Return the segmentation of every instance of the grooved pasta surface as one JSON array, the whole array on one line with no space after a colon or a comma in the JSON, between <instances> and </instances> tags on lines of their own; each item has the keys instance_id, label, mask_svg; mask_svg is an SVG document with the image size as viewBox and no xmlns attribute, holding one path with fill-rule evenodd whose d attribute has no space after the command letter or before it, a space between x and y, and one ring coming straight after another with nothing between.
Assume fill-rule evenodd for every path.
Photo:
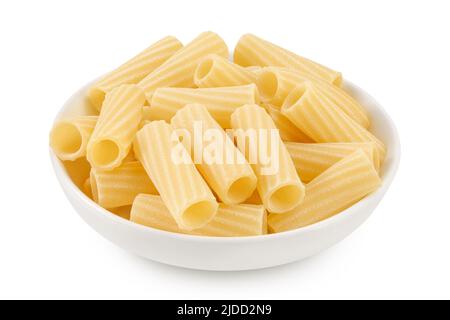
<instances>
[{"instance_id":1,"label":"grooved pasta surface","mask_svg":"<svg viewBox=\"0 0 450 320\"><path fill-rule=\"evenodd\" d=\"M280 232L298 228L318 222L330 217L347 208L355 203L379 187L381 183L379 176L373 166L373 162L369 160L362 150L358 150L335 164L309 183L306 187L306 196L304 202L297 208L285 214L281 215L271 214L268 219L268 222L271 232Z\"/></svg>"}]
</instances>

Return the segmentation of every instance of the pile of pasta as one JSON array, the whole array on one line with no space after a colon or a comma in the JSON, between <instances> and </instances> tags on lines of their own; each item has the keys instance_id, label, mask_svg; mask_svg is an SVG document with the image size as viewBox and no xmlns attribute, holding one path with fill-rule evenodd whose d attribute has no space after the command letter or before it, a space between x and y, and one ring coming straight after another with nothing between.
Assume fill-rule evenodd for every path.
<instances>
[{"instance_id":1,"label":"pile of pasta","mask_svg":"<svg viewBox=\"0 0 450 320\"><path fill-rule=\"evenodd\" d=\"M359 102L342 88L343 80L340 73L307 59L251 34L242 35L234 50L232 62L226 43L214 32L205 32L184 46L174 37L165 37L93 84L86 95L98 114L57 120L50 134L50 144L55 154L63 161L70 176L85 194L102 207L124 218L145 226L178 233L208 236L253 236L286 231L307 226L328 218L351 206L378 188L381 183L379 172L386 154L385 145L369 131L370 123L369 115ZM182 163L175 163L170 157L174 142L171 138L175 130L182 128L192 133L194 121L201 121L204 127L225 133L225 129L277 130L279 171L268 175L262 173L263 163L249 163L242 146L227 135L225 149L244 161L237 163L210 164L194 162L191 158ZM189 153L198 146L182 144Z\"/></svg>"}]
</instances>

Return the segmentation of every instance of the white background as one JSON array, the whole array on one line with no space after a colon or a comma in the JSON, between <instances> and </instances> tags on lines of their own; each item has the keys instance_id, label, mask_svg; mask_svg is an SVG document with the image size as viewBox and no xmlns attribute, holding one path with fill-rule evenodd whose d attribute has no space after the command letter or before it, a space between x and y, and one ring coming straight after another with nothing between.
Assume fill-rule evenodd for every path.
<instances>
[{"instance_id":1,"label":"white background","mask_svg":"<svg viewBox=\"0 0 450 320\"><path fill-rule=\"evenodd\" d=\"M450 9L447 1L241 1L129 1L0 1L0 20L1 171L0 268L0 298L368 298L450 298L450 152ZM56 181L48 155L48 134L54 116L65 100L81 85L114 67L163 36L172 33L185 43L207 29L220 33L232 48L242 33L252 32L336 69L373 95L388 111L398 126L402 141L403 153L399 172L390 190L372 217L350 237L326 252L302 262L260 271L225 273L190 271L146 261L121 250L100 237L76 215Z\"/></svg>"}]
</instances>

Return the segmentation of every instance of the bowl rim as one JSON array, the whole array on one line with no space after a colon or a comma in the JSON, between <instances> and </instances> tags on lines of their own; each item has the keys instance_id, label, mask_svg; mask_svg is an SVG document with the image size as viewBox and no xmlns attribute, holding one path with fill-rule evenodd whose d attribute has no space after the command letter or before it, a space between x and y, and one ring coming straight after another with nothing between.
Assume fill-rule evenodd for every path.
<instances>
[{"instance_id":1,"label":"bowl rim","mask_svg":"<svg viewBox=\"0 0 450 320\"><path fill-rule=\"evenodd\" d=\"M90 207L95 214L99 215L103 218L111 219L112 222L134 229L137 232L148 232L158 235L171 238L175 240L180 240L198 242L225 243L239 243L256 242L295 237L300 234L311 232L326 228L331 225L348 218L358 213L360 208L364 207L366 204L379 195L383 195L388 189L394 178L399 165L401 154L400 138L395 125L392 119L382 106L374 98L361 88L346 79L344 83L344 86L371 100L372 104L376 107L377 111L381 116L386 126L392 133L388 155L392 159L389 167L383 168L382 185L375 191L350 207L331 217L308 226L278 233L253 236L219 237L176 233L141 225L120 217L114 214L100 206L83 193L75 184L67 173L62 161L58 158L50 147L49 148L52 165L60 184L65 186L65 192L71 193L86 206ZM55 117L54 122L61 118L61 113L66 109L68 103L73 97L78 96L88 84L77 91L66 102Z\"/></svg>"}]
</instances>

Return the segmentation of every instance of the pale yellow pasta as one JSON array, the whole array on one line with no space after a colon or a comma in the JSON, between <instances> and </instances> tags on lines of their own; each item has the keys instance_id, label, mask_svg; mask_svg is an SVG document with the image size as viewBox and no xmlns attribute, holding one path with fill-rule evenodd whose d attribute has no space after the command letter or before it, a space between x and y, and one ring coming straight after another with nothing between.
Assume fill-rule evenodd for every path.
<instances>
[{"instance_id":1,"label":"pale yellow pasta","mask_svg":"<svg viewBox=\"0 0 450 320\"><path fill-rule=\"evenodd\" d=\"M267 213L262 205L226 205L221 203L214 218L206 225L201 228L190 231L180 229L162 200L160 196L141 194L136 197L131 210L130 220L136 223L150 227L171 232L181 233L195 235L223 237L252 236L262 235L267 233Z\"/></svg>"},{"instance_id":2,"label":"pale yellow pasta","mask_svg":"<svg viewBox=\"0 0 450 320\"><path fill-rule=\"evenodd\" d=\"M251 195L251 196L244 201L244 204L250 204L259 205L263 204L261 199L257 190Z\"/></svg>"},{"instance_id":3,"label":"pale yellow pasta","mask_svg":"<svg viewBox=\"0 0 450 320\"><path fill-rule=\"evenodd\" d=\"M91 199L93 199L91 183L90 182L90 178L87 178L84 183L83 186L82 190L85 195Z\"/></svg>"},{"instance_id":4,"label":"pale yellow pasta","mask_svg":"<svg viewBox=\"0 0 450 320\"><path fill-rule=\"evenodd\" d=\"M62 160L75 160L86 155L87 144L96 125L98 117L96 116L79 116L73 118L58 120L54 125L50 133L50 146L58 158Z\"/></svg>"},{"instance_id":5,"label":"pale yellow pasta","mask_svg":"<svg viewBox=\"0 0 450 320\"><path fill-rule=\"evenodd\" d=\"M246 66L248 67L243 67L248 71L249 71L253 73L257 76L263 69L263 67L259 66Z\"/></svg>"},{"instance_id":6,"label":"pale yellow pasta","mask_svg":"<svg viewBox=\"0 0 450 320\"><path fill-rule=\"evenodd\" d=\"M135 155L143 165L146 171L178 225L181 229L190 230L202 227L210 221L216 213L218 205L216 199L198 171L184 147L178 140L173 128L167 123L163 121L154 121L144 126L137 134L134 144ZM180 147L180 157L176 159L173 155L176 153L177 147Z\"/></svg>"},{"instance_id":7,"label":"pale yellow pasta","mask_svg":"<svg viewBox=\"0 0 450 320\"><path fill-rule=\"evenodd\" d=\"M126 205L128 206L124 206L115 208L109 208L108 211L124 219L129 220L130 220L130 215L132 206L130 205Z\"/></svg>"},{"instance_id":8,"label":"pale yellow pasta","mask_svg":"<svg viewBox=\"0 0 450 320\"><path fill-rule=\"evenodd\" d=\"M257 188L259 194L265 206L269 212L282 213L289 211L301 203L305 194L305 188L298 176L295 167L285 146L279 136L278 131L272 119L264 108L254 105L245 105L234 112L231 117L231 123L233 128L238 136L237 143L240 150L244 153L251 164L258 179ZM273 171L265 172L267 165L262 163L262 159L259 155L258 159L251 159L252 154L258 154L261 149L267 150L270 157L270 165L278 164ZM242 134L250 134L245 139L239 138L239 132ZM256 133L253 139L247 139L252 133ZM248 142L254 140L253 144ZM275 137L272 133L276 133Z\"/></svg>"},{"instance_id":9,"label":"pale yellow pasta","mask_svg":"<svg viewBox=\"0 0 450 320\"><path fill-rule=\"evenodd\" d=\"M370 130L370 114L343 86L342 74L251 34L245 34L238 41L230 61L228 47L220 36L210 31L202 33L185 46L175 36L164 37L117 68L93 82L77 103L97 110L99 115L76 115L55 121L50 133L50 145L54 153L62 162L70 179L88 198L112 214L144 226L187 235L223 237L260 236L305 227L329 218L345 210L377 189L381 183L379 173L387 152L386 146ZM80 114L98 114L93 110Z\"/></svg>"},{"instance_id":10,"label":"pale yellow pasta","mask_svg":"<svg viewBox=\"0 0 450 320\"><path fill-rule=\"evenodd\" d=\"M368 128L370 124L368 113L353 97L342 89L327 82L319 78L312 79L303 73L285 68L275 67L266 67L258 74L257 84L262 100L275 106L280 108L289 93L297 86L303 82L309 80L313 82L319 91L338 106L344 112L363 127Z\"/></svg>"},{"instance_id":11,"label":"pale yellow pasta","mask_svg":"<svg viewBox=\"0 0 450 320\"><path fill-rule=\"evenodd\" d=\"M91 87L88 92L88 97L92 105L98 110L100 110L106 94L115 88L123 84L135 84L142 80L146 76L158 67L183 47L180 41L174 37L169 36L160 40L149 47L136 56L125 63L118 68L104 76Z\"/></svg>"},{"instance_id":12,"label":"pale yellow pasta","mask_svg":"<svg viewBox=\"0 0 450 320\"><path fill-rule=\"evenodd\" d=\"M386 153L386 149L383 143L371 133L353 120L318 90L316 86L310 81L305 81L293 90L286 99L281 109L282 113L298 127L302 131L317 142L373 142L379 155L380 163L382 163Z\"/></svg>"},{"instance_id":13,"label":"pale yellow pasta","mask_svg":"<svg viewBox=\"0 0 450 320\"><path fill-rule=\"evenodd\" d=\"M215 139L200 146L193 138L188 146L191 152L191 156L195 154L199 161L194 158L197 168L205 180L218 197L222 203L233 204L241 203L253 193L256 187L256 177L251 167L242 154L235 146L232 140L212 117L204 106L199 104L189 104L178 111L171 121L172 126L177 129L186 129L192 139L198 130L201 130L201 135L210 134ZM209 160L204 158L204 154L210 147L209 155L215 158Z\"/></svg>"},{"instance_id":14,"label":"pale yellow pasta","mask_svg":"<svg viewBox=\"0 0 450 320\"><path fill-rule=\"evenodd\" d=\"M216 55L209 55L201 60L196 69L194 75L194 83L200 88L220 87L237 86L254 83L256 80L256 73L234 63L223 57Z\"/></svg>"},{"instance_id":15,"label":"pale yellow pasta","mask_svg":"<svg viewBox=\"0 0 450 320\"><path fill-rule=\"evenodd\" d=\"M143 106L142 111L142 118L143 116L142 127L148 121L161 120L157 113L152 111L152 108L149 106Z\"/></svg>"},{"instance_id":16,"label":"pale yellow pasta","mask_svg":"<svg viewBox=\"0 0 450 320\"><path fill-rule=\"evenodd\" d=\"M124 164L112 170L98 170L92 169L90 175L90 182L92 195L92 199L101 206L105 208L112 208L124 206L132 204L135 197L141 193L158 194L157 190L149 178L144 168L138 161L124 163Z\"/></svg>"},{"instance_id":17,"label":"pale yellow pasta","mask_svg":"<svg viewBox=\"0 0 450 320\"><path fill-rule=\"evenodd\" d=\"M146 96L149 103L154 91L160 87L194 87L194 72L200 60L210 54L216 54L223 57L228 57L229 53L225 42L216 34L212 32L204 32L176 53L160 66L140 81L138 85L142 88Z\"/></svg>"},{"instance_id":18,"label":"pale yellow pasta","mask_svg":"<svg viewBox=\"0 0 450 320\"><path fill-rule=\"evenodd\" d=\"M89 174L91 169L91 167L85 156L72 161L64 161L63 163L67 173L76 186L81 190L87 178L89 178Z\"/></svg>"},{"instance_id":19,"label":"pale yellow pasta","mask_svg":"<svg viewBox=\"0 0 450 320\"><path fill-rule=\"evenodd\" d=\"M122 163L137 161L137 159L134 154L134 151L131 147L130 150L127 155L123 160Z\"/></svg>"},{"instance_id":20,"label":"pale yellow pasta","mask_svg":"<svg viewBox=\"0 0 450 320\"><path fill-rule=\"evenodd\" d=\"M342 77L341 73L337 72L310 60L300 56L278 46L251 34L246 34L240 38L240 39L234 50L234 62L243 66L251 66L255 65L262 66L272 66L287 67L291 69L300 71L311 77L316 77L321 78L328 82L338 86L342 86Z\"/></svg>"},{"instance_id":21,"label":"pale yellow pasta","mask_svg":"<svg viewBox=\"0 0 450 320\"><path fill-rule=\"evenodd\" d=\"M204 105L216 121L224 128L230 128L230 116L237 108L245 104L251 104L258 103L258 93L255 83L250 85L227 87L191 89L193 88L160 88L156 90L152 98L150 107L146 114L149 120L164 120L169 121L179 109L183 108L186 104L197 103Z\"/></svg>"},{"instance_id":22,"label":"pale yellow pasta","mask_svg":"<svg viewBox=\"0 0 450 320\"><path fill-rule=\"evenodd\" d=\"M313 224L328 218L344 210L375 190L380 186L381 182L377 172L374 167L372 161L367 157L363 151L359 149L335 164L309 183L306 188L306 196L304 202L298 207L288 213L281 215L270 214L268 218L268 223L270 232L281 232L298 228Z\"/></svg>"},{"instance_id":23,"label":"pale yellow pasta","mask_svg":"<svg viewBox=\"0 0 450 320\"><path fill-rule=\"evenodd\" d=\"M267 111L272 118L276 126L279 130L280 137L284 141L301 142L308 143L315 142L297 127L285 116L276 108L269 104L265 104L264 106Z\"/></svg>"},{"instance_id":24,"label":"pale yellow pasta","mask_svg":"<svg viewBox=\"0 0 450 320\"><path fill-rule=\"evenodd\" d=\"M337 162L360 148L365 153L367 157L373 161L374 166L378 171L379 161L374 143L299 143L287 142L286 146L297 170L300 177L303 182L309 182Z\"/></svg>"},{"instance_id":25,"label":"pale yellow pasta","mask_svg":"<svg viewBox=\"0 0 450 320\"><path fill-rule=\"evenodd\" d=\"M135 135L142 118L142 107L145 101L145 98L141 90L135 85L121 85L107 94L96 126L87 147L87 158L93 168L97 169L110 170L119 166L122 162L129 152Z\"/></svg>"}]
</instances>

